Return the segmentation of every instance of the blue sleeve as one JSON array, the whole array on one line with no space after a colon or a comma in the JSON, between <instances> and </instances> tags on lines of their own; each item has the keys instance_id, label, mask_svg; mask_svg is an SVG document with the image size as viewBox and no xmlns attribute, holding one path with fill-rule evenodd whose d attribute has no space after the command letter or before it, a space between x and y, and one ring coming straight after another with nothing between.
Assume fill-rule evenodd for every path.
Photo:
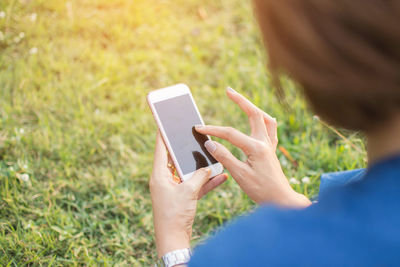
<instances>
[{"instance_id":1,"label":"blue sleeve","mask_svg":"<svg viewBox=\"0 0 400 267\"><path fill-rule=\"evenodd\" d=\"M280 265L283 259L287 258L287 250L289 246L303 247L304 252L307 250L303 243L307 240L297 235L297 240L293 240L286 238L293 232L288 229L289 225L284 222L290 220L289 216L299 211L285 211L270 207L262 207L253 213L235 221L209 240L206 244L202 245L195 249L191 262L189 263L189 267L196 267L205 266L209 267L216 266L262 266L268 263L268 265ZM297 259L302 253L301 249L297 251ZM293 264L297 263L293 260Z\"/></svg>"},{"instance_id":2,"label":"blue sleeve","mask_svg":"<svg viewBox=\"0 0 400 267\"><path fill-rule=\"evenodd\" d=\"M399 227L400 217L397 212L399 206L398 187L392 186L399 182L399 175L395 172L390 172L394 167L398 168L399 164L396 160L389 166L384 165L371 170L364 178L362 170L331 175L327 179L326 191L321 195L318 203L301 210L284 210L269 206L260 207L249 215L238 219L228 225L204 244L195 249L188 267L213 266L227 267L236 266L392 266L400 261L399 253L400 249L400 234ZM341 183L337 183L337 177L341 178Z\"/></svg>"},{"instance_id":3,"label":"blue sleeve","mask_svg":"<svg viewBox=\"0 0 400 267\"><path fill-rule=\"evenodd\" d=\"M343 171L337 172L325 173L321 175L319 193L319 198L323 197L326 193L327 192L331 191L338 187L347 185L351 183L356 182L360 180L364 177L366 170L367 169L354 169L356 170Z\"/></svg>"},{"instance_id":4,"label":"blue sleeve","mask_svg":"<svg viewBox=\"0 0 400 267\"><path fill-rule=\"evenodd\" d=\"M363 224L364 216L354 216L353 204L337 194L327 194L324 205L316 204L302 210L283 210L273 207L261 207L249 215L238 219L226 227L204 244L195 249L188 267L198 267L203 266L210 267L217 266L221 267L244 266L343 266L343 262L348 266L370 266L370 259L379 259L379 255L388 251L388 247L377 247L376 239L371 239L371 228L375 229L369 224ZM372 242L376 247L370 247Z\"/></svg>"}]
</instances>

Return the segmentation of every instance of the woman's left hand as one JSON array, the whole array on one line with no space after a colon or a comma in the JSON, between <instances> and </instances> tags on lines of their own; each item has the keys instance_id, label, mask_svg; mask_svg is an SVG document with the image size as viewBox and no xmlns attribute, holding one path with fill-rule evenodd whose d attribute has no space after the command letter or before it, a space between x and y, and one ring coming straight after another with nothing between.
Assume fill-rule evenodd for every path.
<instances>
[{"instance_id":1,"label":"woman's left hand","mask_svg":"<svg viewBox=\"0 0 400 267\"><path fill-rule=\"evenodd\" d=\"M203 168L196 171L193 177L189 180L179 184L174 181L174 173L167 165L174 166L171 160L168 156L166 148L159 132L158 131L154 159L153 171L149 183L153 208L153 215L156 243L158 256L161 257L171 251L190 247L190 240L192 232L192 227L196 211L197 200L227 180L227 174L221 174L210 180L211 169L207 168Z\"/></svg>"}]
</instances>

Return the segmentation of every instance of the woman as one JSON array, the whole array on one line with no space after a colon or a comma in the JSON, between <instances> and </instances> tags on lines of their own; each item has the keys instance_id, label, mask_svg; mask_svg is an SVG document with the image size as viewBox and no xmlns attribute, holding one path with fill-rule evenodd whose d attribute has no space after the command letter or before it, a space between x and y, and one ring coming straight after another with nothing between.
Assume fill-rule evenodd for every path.
<instances>
[{"instance_id":1,"label":"woman","mask_svg":"<svg viewBox=\"0 0 400 267\"><path fill-rule=\"evenodd\" d=\"M252 134L248 136L232 128L213 126L196 127L197 132L225 139L242 150L248 157L246 162L239 161L222 145L213 141L207 141L206 146L209 152L224 165L246 194L257 203L264 204L251 214L237 220L196 250L188 266L258 266L291 265L323 266L328 265L400 265L400 43L400 0L255 0L255 8L268 53L272 74L287 73L301 85L308 100L317 114L332 124L350 129L363 131L367 137L368 159L368 169L360 181L331 190L320 198L318 204L313 204L304 196L295 192L290 186L282 170L275 153L277 141L275 120L257 108L237 92L228 89L227 94L248 116ZM153 204L154 222L158 256L173 255L178 250L188 248L198 197L226 180L224 176L219 176L208 182L209 170L200 169L191 180L180 185L172 183L172 175L167 167L168 159L162 140L158 134L155 154L154 169L150 183Z\"/></svg>"}]
</instances>

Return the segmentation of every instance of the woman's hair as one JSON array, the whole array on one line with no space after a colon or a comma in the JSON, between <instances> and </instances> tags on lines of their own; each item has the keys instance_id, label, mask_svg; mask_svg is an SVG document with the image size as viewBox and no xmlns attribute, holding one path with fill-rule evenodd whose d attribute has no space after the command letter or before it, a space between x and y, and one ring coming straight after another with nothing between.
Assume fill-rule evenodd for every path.
<instances>
[{"instance_id":1,"label":"woman's hair","mask_svg":"<svg viewBox=\"0 0 400 267\"><path fill-rule=\"evenodd\" d=\"M315 110L321 117L334 124L351 129L368 130L383 122L392 115L400 111L400 1L394 0L254 0L255 9L269 57L269 62L271 70L274 75L284 72L288 74L302 86L306 96Z\"/></svg>"}]
</instances>

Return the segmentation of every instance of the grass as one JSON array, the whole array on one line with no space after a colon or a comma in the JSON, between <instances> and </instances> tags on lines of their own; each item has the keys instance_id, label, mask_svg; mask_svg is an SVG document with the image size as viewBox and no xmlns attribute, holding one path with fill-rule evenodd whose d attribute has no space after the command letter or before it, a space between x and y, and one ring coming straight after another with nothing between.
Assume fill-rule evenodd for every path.
<instances>
[{"instance_id":1,"label":"grass","mask_svg":"<svg viewBox=\"0 0 400 267\"><path fill-rule=\"evenodd\" d=\"M0 266L78 266L82 265L127 266L149 266L153 262L155 250L153 237L151 206L148 188L148 179L151 167L156 127L145 101L145 95L150 90L181 82L187 83L191 88L206 122L212 124L234 126L248 133L248 125L244 114L225 97L224 88L229 85L246 95L259 106L279 119L280 144L298 164L297 168L283 153L277 152L288 177L311 177L311 183L293 184L296 190L310 196L317 194L320 174L324 172L357 168L365 166L365 153L356 151L348 142L320 123L308 110L300 94L290 80L283 80L290 109L283 108L274 95L264 63L265 56L249 2L237 0L136 0L60 0L56 1L36 0L0 1ZM239 189L233 180L229 179L223 186L208 195L200 202L194 228L194 244L227 221L252 209L254 205ZM362 138L356 134L340 131L355 145L364 150ZM238 157L243 157L238 150L232 149Z\"/></svg>"}]
</instances>

